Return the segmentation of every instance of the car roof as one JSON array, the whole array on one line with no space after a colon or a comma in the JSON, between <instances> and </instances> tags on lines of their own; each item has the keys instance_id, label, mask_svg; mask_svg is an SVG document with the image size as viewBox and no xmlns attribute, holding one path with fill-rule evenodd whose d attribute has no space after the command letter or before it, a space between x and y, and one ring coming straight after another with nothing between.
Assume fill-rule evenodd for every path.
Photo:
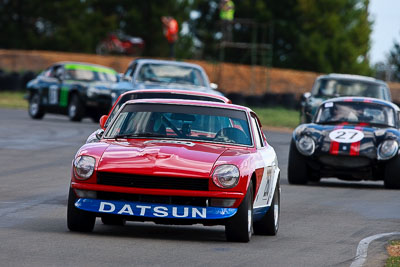
<instances>
[{"instance_id":1,"label":"car roof","mask_svg":"<svg viewBox=\"0 0 400 267\"><path fill-rule=\"evenodd\" d=\"M373 82L377 83L386 84L384 81L376 79L372 77L364 76L360 75L346 74L332 73L330 74L322 75L317 78L318 79L323 79L330 78L328 79L354 80L369 82Z\"/></svg>"},{"instance_id":2,"label":"car roof","mask_svg":"<svg viewBox=\"0 0 400 267\"><path fill-rule=\"evenodd\" d=\"M145 63L158 64L165 64L181 66L193 67L194 68L202 69L202 67L200 65L186 62L181 61L167 60L153 59L143 58L139 58L134 60L128 65L132 65L135 62Z\"/></svg>"},{"instance_id":3,"label":"car roof","mask_svg":"<svg viewBox=\"0 0 400 267\"><path fill-rule=\"evenodd\" d=\"M151 104L161 104L180 105L184 105L203 106L215 108L223 108L235 110L239 110L247 112L251 112L253 111L249 108L242 106L238 105L219 102L204 101L200 100L172 99L139 99L135 100L130 100L125 103L125 105L142 103Z\"/></svg>"},{"instance_id":4,"label":"car roof","mask_svg":"<svg viewBox=\"0 0 400 267\"><path fill-rule=\"evenodd\" d=\"M226 97L211 93L212 92L208 93L205 92L192 90L178 89L141 89L137 90L133 90L123 93L122 95L134 94L139 93L139 94L144 93L169 93L173 94L190 95L203 96L221 100L225 103L232 103L230 99L226 98Z\"/></svg>"},{"instance_id":5,"label":"car roof","mask_svg":"<svg viewBox=\"0 0 400 267\"><path fill-rule=\"evenodd\" d=\"M80 65L93 66L98 67L112 69L113 71L113 68L107 66L96 64L84 62L68 61L60 61L62 62L57 62L53 64L52 63L52 67L54 65L67 65L69 64Z\"/></svg>"},{"instance_id":6,"label":"car roof","mask_svg":"<svg viewBox=\"0 0 400 267\"><path fill-rule=\"evenodd\" d=\"M393 103L391 102L380 99L373 98L367 97L336 97L338 98L334 98L326 100L320 104L322 105L328 102L358 102L371 103L383 105L388 106L396 110L396 111L400 111L399 107Z\"/></svg>"}]
</instances>

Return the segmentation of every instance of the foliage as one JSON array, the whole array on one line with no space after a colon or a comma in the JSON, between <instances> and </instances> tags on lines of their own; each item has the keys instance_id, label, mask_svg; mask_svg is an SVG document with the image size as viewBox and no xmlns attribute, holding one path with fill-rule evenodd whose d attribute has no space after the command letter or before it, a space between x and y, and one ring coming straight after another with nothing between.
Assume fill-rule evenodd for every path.
<instances>
[{"instance_id":1,"label":"foliage","mask_svg":"<svg viewBox=\"0 0 400 267\"><path fill-rule=\"evenodd\" d=\"M400 267L400 257L389 257L386 262L385 267Z\"/></svg>"},{"instance_id":2,"label":"foliage","mask_svg":"<svg viewBox=\"0 0 400 267\"><path fill-rule=\"evenodd\" d=\"M161 16L172 15L180 22L187 20L190 12L187 0L139 1L122 0L118 1L106 0L70 0L56 1L22 0L10 1L5 0L0 2L0 24L2 34L0 38L0 48L7 48L52 50L82 52L94 52L96 45L110 33L119 30L129 35L142 37L146 44L145 56L168 56L168 44L163 36L161 20Z\"/></svg>"},{"instance_id":3,"label":"foliage","mask_svg":"<svg viewBox=\"0 0 400 267\"><path fill-rule=\"evenodd\" d=\"M395 42L393 48L391 49L388 62L391 67L392 67L393 71L393 80L399 82L400 82L400 44L399 42Z\"/></svg>"},{"instance_id":4,"label":"foliage","mask_svg":"<svg viewBox=\"0 0 400 267\"><path fill-rule=\"evenodd\" d=\"M265 64L263 53L255 53L250 49L226 49L223 55L218 48L221 40L221 24L219 24L219 0L158 0L154 1L108 0L65 0L61 1L43 0L1 0L0 5L0 48L33 49L84 52L95 52L95 46L111 32L119 30L128 35L141 37L145 40L146 46L143 56L167 57L169 48L162 31L161 16L170 15L176 18L181 28L190 29L182 33L176 45L178 57L183 58L195 57L213 61L223 59L228 62ZM274 67L301 69L320 72L338 72L360 74L371 74L367 55L370 47L371 23L368 18L368 10L369 0L287 0L283 1L271 0L235 0L235 19L249 19L260 24L256 28L244 22L233 24L233 41L243 43L273 43L273 48L270 55Z\"/></svg>"}]
</instances>

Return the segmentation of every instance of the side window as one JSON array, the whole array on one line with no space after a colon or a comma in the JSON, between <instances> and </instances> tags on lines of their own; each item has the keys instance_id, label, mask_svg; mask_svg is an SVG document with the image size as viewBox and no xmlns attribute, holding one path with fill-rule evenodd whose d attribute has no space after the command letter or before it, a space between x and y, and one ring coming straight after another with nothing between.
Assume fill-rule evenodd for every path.
<instances>
[{"instance_id":1,"label":"side window","mask_svg":"<svg viewBox=\"0 0 400 267\"><path fill-rule=\"evenodd\" d=\"M256 143L257 148L260 148L265 146L264 141L262 137L262 135L260 131L260 128L256 119L252 116L251 115L251 120L252 128L255 130L253 131Z\"/></svg>"},{"instance_id":2,"label":"side window","mask_svg":"<svg viewBox=\"0 0 400 267\"><path fill-rule=\"evenodd\" d=\"M50 68L48 73L46 73L46 76L53 78L61 77L63 73L63 69L62 66L58 65L57 65Z\"/></svg>"},{"instance_id":3,"label":"side window","mask_svg":"<svg viewBox=\"0 0 400 267\"><path fill-rule=\"evenodd\" d=\"M132 64L134 65L129 66L127 70L124 75L125 76L133 77L133 75L136 69L137 65L137 63Z\"/></svg>"}]
</instances>

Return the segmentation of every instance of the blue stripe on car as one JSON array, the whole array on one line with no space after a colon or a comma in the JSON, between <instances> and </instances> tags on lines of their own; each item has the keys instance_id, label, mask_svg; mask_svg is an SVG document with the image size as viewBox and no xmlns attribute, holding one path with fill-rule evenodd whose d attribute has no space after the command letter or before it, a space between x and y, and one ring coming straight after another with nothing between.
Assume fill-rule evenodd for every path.
<instances>
[{"instance_id":1,"label":"blue stripe on car","mask_svg":"<svg viewBox=\"0 0 400 267\"><path fill-rule=\"evenodd\" d=\"M146 217L155 218L164 218L187 219L222 219L231 217L236 214L237 208L202 207L178 205L161 204L121 201L80 198L75 203L75 207L82 210L99 213L121 215Z\"/></svg>"}]
</instances>

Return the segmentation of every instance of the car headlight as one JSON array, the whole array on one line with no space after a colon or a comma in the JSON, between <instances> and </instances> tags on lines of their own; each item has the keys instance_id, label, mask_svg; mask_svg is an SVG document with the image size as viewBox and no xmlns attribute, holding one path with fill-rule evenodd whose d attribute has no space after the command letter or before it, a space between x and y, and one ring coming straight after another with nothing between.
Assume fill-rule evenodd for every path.
<instances>
[{"instance_id":1,"label":"car headlight","mask_svg":"<svg viewBox=\"0 0 400 267\"><path fill-rule=\"evenodd\" d=\"M94 171L95 165L95 160L93 157L87 156L80 156L75 159L73 164L74 166L74 170L76 174L76 178L80 180L85 180L91 177Z\"/></svg>"},{"instance_id":2,"label":"car headlight","mask_svg":"<svg viewBox=\"0 0 400 267\"><path fill-rule=\"evenodd\" d=\"M296 141L296 145L300 153L306 156L309 156L313 154L315 150L315 143L313 139L310 137L305 135L301 137L300 138L300 139Z\"/></svg>"},{"instance_id":3,"label":"car headlight","mask_svg":"<svg viewBox=\"0 0 400 267\"><path fill-rule=\"evenodd\" d=\"M98 90L94 87L89 87L87 91L87 95L88 97L92 97L98 93Z\"/></svg>"},{"instance_id":4,"label":"car headlight","mask_svg":"<svg viewBox=\"0 0 400 267\"><path fill-rule=\"evenodd\" d=\"M399 146L397 141L395 140L385 140L379 145L378 150L378 159L385 160L389 159L396 155L396 154L398 151Z\"/></svg>"},{"instance_id":5,"label":"car headlight","mask_svg":"<svg viewBox=\"0 0 400 267\"><path fill-rule=\"evenodd\" d=\"M212 176L213 181L215 185L221 188L231 188L235 187L238 183L240 175L239 169L234 165L221 165L217 167L216 168Z\"/></svg>"}]
</instances>

